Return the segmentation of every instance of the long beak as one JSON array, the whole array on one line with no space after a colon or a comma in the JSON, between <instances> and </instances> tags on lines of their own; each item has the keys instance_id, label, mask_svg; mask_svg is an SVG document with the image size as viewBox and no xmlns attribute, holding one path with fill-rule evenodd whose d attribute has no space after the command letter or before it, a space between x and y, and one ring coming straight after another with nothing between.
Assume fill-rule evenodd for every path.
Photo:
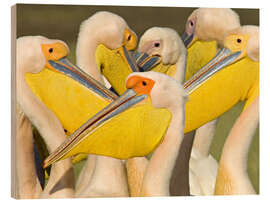
<instances>
[{"instance_id":1,"label":"long beak","mask_svg":"<svg viewBox=\"0 0 270 203\"><path fill-rule=\"evenodd\" d=\"M55 70L68 76L72 78L81 84L90 89L99 95L108 99L112 101L119 97L114 93L108 89L102 84L98 81L93 78L78 67L73 64L66 59L67 58L62 58L61 60L55 61L49 60L48 63L49 64L51 69L55 69Z\"/></svg>"},{"instance_id":2,"label":"long beak","mask_svg":"<svg viewBox=\"0 0 270 203\"><path fill-rule=\"evenodd\" d=\"M125 46L122 46L120 50L121 55L129 66L131 71L134 72L142 72L149 71L154 67L161 62L161 57L158 55L150 55L146 53L136 52L132 51L128 51Z\"/></svg>"},{"instance_id":3,"label":"long beak","mask_svg":"<svg viewBox=\"0 0 270 203\"><path fill-rule=\"evenodd\" d=\"M192 40L193 42L194 34L193 33L190 35L185 32L184 32L181 37L184 43L185 47L187 47L188 48L191 44Z\"/></svg>"},{"instance_id":4,"label":"long beak","mask_svg":"<svg viewBox=\"0 0 270 203\"><path fill-rule=\"evenodd\" d=\"M136 58L136 63L139 68L140 73L141 72L144 72L149 71L161 62L161 56L159 55L150 55L146 53L143 53L137 52L134 57Z\"/></svg>"},{"instance_id":5,"label":"long beak","mask_svg":"<svg viewBox=\"0 0 270 203\"><path fill-rule=\"evenodd\" d=\"M128 89L117 99L104 108L91 118L77 130L61 145L51 154L46 159L43 164L43 168L45 168L51 164L55 163L61 159L69 152L75 147L83 141L86 137L91 136L91 133L105 122L110 119L116 116L122 112L138 103L143 100L146 99L147 95L143 94L141 95L137 95L137 94L134 90L130 89Z\"/></svg>"},{"instance_id":6,"label":"long beak","mask_svg":"<svg viewBox=\"0 0 270 203\"><path fill-rule=\"evenodd\" d=\"M128 51L124 45L122 45L119 49L119 51L121 55L128 65L129 67L132 72L139 72L139 67L138 67L134 56L133 51Z\"/></svg>"},{"instance_id":7,"label":"long beak","mask_svg":"<svg viewBox=\"0 0 270 203\"><path fill-rule=\"evenodd\" d=\"M222 48L210 62L203 67L194 75L187 81L184 83L184 87L187 91L189 95L190 94L201 85L214 74L219 71L223 69L225 67L237 61L240 55L241 55L241 51L240 51L233 53L229 49L225 48Z\"/></svg>"}]
</instances>

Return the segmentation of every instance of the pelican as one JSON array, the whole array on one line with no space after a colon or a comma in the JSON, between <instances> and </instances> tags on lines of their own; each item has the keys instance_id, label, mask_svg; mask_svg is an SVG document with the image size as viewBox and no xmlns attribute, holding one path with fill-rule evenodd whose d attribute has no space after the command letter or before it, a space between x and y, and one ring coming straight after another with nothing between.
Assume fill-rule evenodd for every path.
<instances>
[{"instance_id":1,"label":"pelican","mask_svg":"<svg viewBox=\"0 0 270 203\"><path fill-rule=\"evenodd\" d=\"M259 93L259 30L257 26L244 26L228 31L224 38L223 46L233 51L241 51L241 54L236 61L236 62L227 67L215 75L215 82L214 77L209 80L212 80L205 83L205 84L209 85L208 91L200 95L204 97L212 95L216 102L213 101L212 105L222 102L216 109L220 109L224 108L223 112L228 110L239 101L246 100L246 103L243 110L243 113L258 95ZM214 93L215 91L220 93L221 89L226 96L224 94L224 99L223 103L221 95ZM197 171L202 171L201 165L197 165ZM209 190L207 187L207 181L204 180L205 185L204 190ZM194 98L190 95L190 101L193 99L200 99L196 95ZM211 181L211 194L213 191L213 181ZM220 115L221 111L218 110L216 117ZM188 106L186 106L186 110L189 110ZM201 173L197 172L197 176ZM203 173L201 177L205 177ZM220 90L215 90L216 87ZM210 139L207 141L211 141L211 137ZM213 166L216 167L214 163ZM219 88L223 87L222 89ZM209 88L211 86L213 87Z\"/></svg>"},{"instance_id":2,"label":"pelican","mask_svg":"<svg viewBox=\"0 0 270 203\"><path fill-rule=\"evenodd\" d=\"M120 67L126 65L123 49L127 51L135 49L137 46L137 39L136 35L129 27L123 18L113 13L102 11L103 12L98 12L81 23L80 30L78 36L76 48L76 60L79 67L94 78L109 87L107 80L102 75L104 71L109 75ZM91 196L103 196L106 194L110 196L127 196L128 194L127 186L123 164L121 160L103 156L89 155L87 162L80 175L77 183L78 187L76 187L76 196L84 197Z\"/></svg>"},{"instance_id":3,"label":"pelican","mask_svg":"<svg viewBox=\"0 0 270 203\"><path fill-rule=\"evenodd\" d=\"M17 171L18 187L18 196L22 198L53 197L73 197L74 193L72 186L74 182L74 177L72 168L72 164L70 159L58 163L53 166L51 172L51 176L43 192L35 174L35 170L33 152L33 141L32 130L30 121L39 129L50 151L53 151L57 145L65 140L65 134L61 124L55 115L36 98L27 84L25 80L25 73L37 73L46 67L53 69L47 62L47 58L53 58L56 60L64 56L68 53L68 49L65 43L59 40L52 40L39 36L37 37L22 37L17 40L17 62L16 66L17 88L17 134L16 138L17 160L16 165ZM54 53L47 52L46 47L53 50Z\"/></svg>"},{"instance_id":4,"label":"pelican","mask_svg":"<svg viewBox=\"0 0 270 203\"><path fill-rule=\"evenodd\" d=\"M240 60L237 68L245 67L249 69L254 69L251 74L255 74L255 77L250 76L244 79L253 81L249 85L246 100L247 100L245 105L243 111L232 128L228 137L225 142L220 160L219 165L214 194L255 194L255 191L248 177L247 170L247 164L248 150L258 123L259 121L259 48L259 27L247 25L230 31L227 34L224 40L224 46L237 50L242 44L246 43L242 61ZM238 162L233 166L229 162L235 160ZM237 182L235 179L237 176Z\"/></svg>"},{"instance_id":5,"label":"pelican","mask_svg":"<svg viewBox=\"0 0 270 203\"><path fill-rule=\"evenodd\" d=\"M187 20L186 23L185 31L182 36L185 45L188 49L187 60L187 71L185 80L187 80L213 57L222 45L225 33L240 26L240 20L238 14L231 9L227 8L200 8L194 10ZM211 156L209 152L211 144L215 131L218 118L198 128L196 131L190 161L190 169L191 167L190 175L191 183L198 181L201 183L191 186L191 193L195 195L212 195L214 191L214 187L218 164L215 159Z\"/></svg>"},{"instance_id":6,"label":"pelican","mask_svg":"<svg viewBox=\"0 0 270 203\"><path fill-rule=\"evenodd\" d=\"M187 70L185 80L187 80L212 58L213 58L217 51L218 47L222 46L224 34L228 31L234 29L240 26L240 20L238 14L231 9L227 8L200 8L194 10L188 18L186 22L185 32L183 33L182 38L185 44L188 49L187 60ZM213 136L215 131L217 120L214 120L209 123L196 131L196 135L194 141L194 154L200 153L204 158L208 157L212 159L211 155L209 154L209 150Z\"/></svg>"},{"instance_id":7,"label":"pelican","mask_svg":"<svg viewBox=\"0 0 270 203\"><path fill-rule=\"evenodd\" d=\"M172 115L172 119L169 126L166 134L161 144L157 147L145 169L145 173L141 185L140 192L140 196L170 196L169 189L170 181L172 173L179 150L182 141L184 136L184 108L187 96L187 94L181 85L175 80L163 74L155 72L146 72L144 73L134 73L130 75L127 79L127 88L134 88L143 81L147 78L154 81L155 83L150 93L153 104L156 108L166 108L170 111Z\"/></svg>"},{"instance_id":8,"label":"pelican","mask_svg":"<svg viewBox=\"0 0 270 203\"><path fill-rule=\"evenodd\" d=\"M117 70L119 71L117 67L126 66L125 61L126 60L124 50L128 51L133 50L137 47L137 37L135 33L131 30L123 18L115 14L110 12L102 11L95 14L81 23L81 24L76 47L76 55L77 65L83 70L92 76L92 77L101 82L103 81L102 74L106 73L106 74L114 76ZM122 49L124 45L125 49ZM117 63L117 66L114 64Z\"/></svg>"},{"instance_id":9,"label":"pelican","mask_svg":"<svg viewBox=\"0 0 270 203\"><path fill-rule=\"evenodd\" d=\"M127 92L109 106L107 107L108 113L99 119L96 117L92 118L100 121L109 119L120 113L121 108L130 102L133 102L139 99L141 103L151 98L153 107L157 109L167 109L172 116L169 127L168 128L165 137L156 149L148 165L147 166L145 178L142 185L142 195L147 196L161 196L169 194L169 188L170 172L173 167L180 145L184 135L183 133L184 127L184 106L187 95L182 86L174 80L164 74L153 72L149 72L145 73L134 73L129 76L126 82ZM89 144L84 140L88 139L81 136L74 137L71 137L44 161L46 166L50 164L73 155L77 151L81 148L82 145ZM160 155L166 156L166 159L160 159ZM133 108L139 107L139 103L137 103ZM169 89L173 90L173 95L170 91L166 91ZM112 109L116 109L115 113L110 111ZM135 117L140 120L143 117ZM120 128L117 125L114 129ZM137 143L130 143L133 145Z\"/></svg>"}]
</instances>

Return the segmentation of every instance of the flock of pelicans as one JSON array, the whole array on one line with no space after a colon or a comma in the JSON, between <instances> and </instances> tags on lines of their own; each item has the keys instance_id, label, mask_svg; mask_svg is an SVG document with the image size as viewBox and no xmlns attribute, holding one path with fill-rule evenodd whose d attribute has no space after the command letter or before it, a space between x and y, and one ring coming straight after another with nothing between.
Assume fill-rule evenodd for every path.
<instances>
[{"instance_id":1,"label":"flock of pelicans","mask_svg":"<svg viewBox=\"0 0 270 203\"><path fill-rule=\"evenodd\" d=\"M187 20L185 31L181 38L172 28L154 27L147 30L139 40L138 47L136 34L131 30L123 18L110 12L98 12L86 20L81 24L76 47L77 67L65 59L69 52L68 46L62 41L48 39L41 36L25 36L17 39L16 66L17 96L16 172L16 194L18 198L46 198L144 196L172 196L172 190L177 191L175 195L189 195L256 194L247 174L247 160L248 150L259 121L259 27L251 25L241 26L239 16L232 9L200 8L193 11ZM246 100L243 110L230 132L224 145L219 163L208 153L218 117L228 110L238 102ZM51 165L47 184L42 186L37 175L34 153L32 124L37 128L50 154L43 162L43 169ZM88 158L76 182L74 177L73 164L83 158ZM193 141L185 143L185 139L192 130L197 130ZM191 154L186 153L185 158L180 159L181 153L187 152L182 147L192 147ZM188 181L184 184L180 184L181 178ZM177 170L179 177L172 174ZM177 186L171 185L178 182Z\"/></svg>"}]
</instances>

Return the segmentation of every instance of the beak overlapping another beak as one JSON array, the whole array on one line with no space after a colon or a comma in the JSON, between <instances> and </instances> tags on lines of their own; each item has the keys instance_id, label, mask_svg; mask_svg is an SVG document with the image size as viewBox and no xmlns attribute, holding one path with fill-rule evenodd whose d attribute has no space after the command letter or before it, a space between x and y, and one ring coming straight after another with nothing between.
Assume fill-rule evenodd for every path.
<instances>
[{"instance_id":1,"label":"beak overlapping another beak","mask_svg":"<svg viewBox=\"0 0 270 203\"><path fill-rule=\"evenodd\" d=\"M73 64L66 59L67 58L62 58L57 61L49 60L48 59L48 63L51 69L53 69L59 72L72 78L87 88L91 89L93 91L99 95L108 99L112 101L119 97L116 94L109 90L102 84L101 83L90 76L78 67Z\"/></svg>"},{"instance_id":2,"label":"beak overlapping another beak","mask_svg":"<svg viewBox=\"0 0 270 203\"><path fill-rule=\"evenodd\" d=\"M119 48L121 49L119 51L124 60L128 66L131 72L139 72L139 67L138 67L134 56L134 52L132 51L128 51L126 47L123 44L123 46Z\"/></svg>"},{"instance_id":3,"label":"beak overlapping another beak","mask_svg":"<svg viewBox=\"0 0 270 203\"><path fill-rule=\"evenodd\" d=\"M122 46L121 48L122 56L128 65L129 65L131 72L144 72L149 71L154 67L161 62L161 56L157 55L150 55L146 53L140 52L128 51L125 46Z\"/></svg>"},{"instance_id":4,"label":"beak overlapping another beak","mask_svg":"<svg viewBox=\"0 0 270 203\"><path fill-rule=\"evenodd\" d=\"M141 101L146 99L147 95L143 94L139 95L132 89L127 89L120 97L111 103L91 118L85 123L77 130L61 145L44 161L43 167L45 168L50 165L60 160L61 159L69 152L75 147L79 144L96 129L110 119L116 116L127 109L135 105Z\"/></svg>"},{"instance_id":5,"label":"beak overlapping another beak","mask_svg":"<svg viewBox=\"0 0 270 203\"><path fill-rule=\"evenodd\" d=\"M184 87L188 93L189 94L190 94L195 90L214 74L221 70L225 67L237 61L240 55L241 55L241 51L236 52L232 53L232 51L226 48L222 48L210 62L209 62L203 67L187 81L184 83Z\"/></svg>"}]
</instances>

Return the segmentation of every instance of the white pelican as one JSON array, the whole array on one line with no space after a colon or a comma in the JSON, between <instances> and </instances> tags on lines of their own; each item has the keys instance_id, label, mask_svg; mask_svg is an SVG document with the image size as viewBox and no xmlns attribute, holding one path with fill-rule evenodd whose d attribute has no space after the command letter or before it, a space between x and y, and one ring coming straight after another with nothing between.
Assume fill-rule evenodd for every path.
<instances>
[{"instance_id":1,"label":"white pelican","mask_svg":"<svg viewBox=\"0 0 270 203\"><path fill-rule=\"evenodd\" d=\"M243 110L243 113L259 94L259 30L257 26L242 26L226 32L221 46L225 47L231 52L239 52L239 55L234 62L223 70L219 72L202 86L201 86L197 96L195 92L190 97L190 101L194 101L198 106L203 104L198 102L201 97L205 98L207 97L214 98L212 105L215 105L216 116L211 118L218 117L223 112L228 110L239 101L246 100L246 103ZM213 186L215 174L213 170L216 164L209 164L209 159L204 159L208 156L203 156L204 153L200 153L203 155L199 159L195 157L195 159L200 160L200 162L190 161L194 164L192 168L196 169L195 173L200 183L199 195L200 191L204 194L208 191L206 194L212 194L214 188ZM203 159L208 162L208 166L212 167L207 170L202 170ZM211 178L211 182L208 182L205 174L207 172L213 171L213 174L209 175ZM212 135L206 139L207 146L210 146ZM190 103L187 103L186 111L188 111ZM203 151L209 153L209 148ZM211 114L209 111L207 117ZM201 146L205 143L201 142ZM223 97L220 93L224 94Z\"/></svg>"},{"instance_id":2,"label":"white pelican","mask_svg":"<svg viewBox=\"0 0 270 203\"><path fill-rule=\"evenodd\" d=\"M184 90L182 86L175 80L169 77L164 74L153 72L146 72L144 73L134 73L130 75L127 79L127 88L134 88L141 83L147 79L151 80L155 83L150 93L153 104L156 108L166 108L170 111L172 115L172 119L166 134L161 144L157 147L152 156L146 167L143 179L141 184L140 195L143 196L170 196L169 189L170 181L172 173L179 150L182 141L184 136L184 124L185 120L184 115L184 108L187 96L187 94Z\"/></svg>"},{"instance_id":3,"label":"white pelican","mask_svg":"<svg viewBox=\"0 0 270 203\"><path fill-rule=\"evenodd\" d=\"M121 111L122 107L129 108L135 104L139 100L143 103L151 98L153 107L159 109L166 109L171 113L172 117L167 132L162 141L155 150L153 155L147 166L144 178L142 183L141 194L145 196L161 196L169 194L169 183L171 174L184 134L183 135L184 127L184 107L187 95L182 86L175 80L163 74L154 72L148 72L146 73L135 73L129 76L126 83L127 92L120 97L107 107L108 113L104 114L101 118L93 117L94 120L100 120L97 122L103 122L114 117L119 114L123 114L127 111ZM48 158L47 163L52 163L70 156L84 145L87 144L86 137L77 135L70 138L64 143ZM160 156L166 156L166 158L160 160ZM121 126L117 126L113 129L121 128ZM96 128L95 124L91 127ZM173 91L173 96L170 92ZM135 106L131 108L137 108ZM112 113L111 110L115 110Z\"/></svg>"},{"instance_id":4,"label":"white pelican","mask_svg":"<svg viewBox=\"0 0 270 203\"><path fill-rule=\"evenodd\" d=\"M121 49L124 45L127 51L135 49L137 45L137 38L134 32L129 27L123 18L115 14L108 12L98 12L86 20L81 24L76 47L76 53L77 65L87 73L97 80L105 84L106 80L104 81L102 77L102 71L106 71L110 73L110 69L117 69L123 65L124 65L118 57L115 61L114 52L117 51L122 54ZM124 166L121 160L103 156L89 155L86 164L81 173L78 180L76 190L76 196L82 197L95 196L128 196L128 192L126 176ZM109 54L113 57L109 58L110 63L102 64L102 57L95 57ZM117 66L113 65L118 62ZM106 50L104 55L104 50Z\"/></svg>"},{"instance_id":5,"label":"white pelican","mask_svg":"<svg viewBox=\"0 0 270 203\"><path fill-rule=\"evenodd\" d=\"M254 194L255 192L247 174L247 166L248 150L258 123L259 121L259 78L259 27L248 25L246 26L242 26L227 33L224 39L224 46L234 50L242 50L241 60L234 65L233 63L231 68L244 69L245 73L241 76L237 82L242 86L247 86L248 90L246 94L246 102L243 111L237 120L224 144L219 166L215 188L215 194L226 194L230 195L235 194ZM235 164L231 166L232 160Z\"/></svg>"},{"instance_id":6,"label":"white pelican","mask_svg":"<svg viewBox=\"0 0 270 203\"><path fill-rule=\"evenodd\" d=\"M55 59L61 58L68 53L68 49L65 43L59 40L51 40L40 36L38 37L22 37L17 40L16 65L17 97L18 106L17 111L18 115L17 122L18 122L17 147L17 175L19 186L19 197L25 198L38 197L55 197L73 197L74 193L73 185L74 183L74 176L72 168L72 164L70 159L58 163L52 166L50 178L43 192L41 191L41 187L37 181L37 177L35 173L33 151L33 139L31 131L31 126L28 119L38 128L48 147L49 151L53 151L66 137L63 127L55 115L42 103L35 97L25 80L25 73L39 73L45 66L49 66L46 57L48 56L41 48L42 44L50 45L54 52L52 54ZM32 186L32 190L28 191L21 188L34 181L36 183Z\"/></svg>"},{"instance_id":7,"label":"white pelican","mask_svg":"<svg viewBox=\"0 0 270 203\"><path fill-rule=\"evenodd\" d=\"M240 20L238 14L229 8L200 8L194 10L187 20L186 23L185 31L182 37L186 46L188 47L187 67L186 80L187 80L212 58L218 50L218 46L222 45L223 36L228 31L240 26ZM218 119L216 119L208 123L197 129L195 134L193 146L190 159L190 185L191 183L190 192L194 195L212 195L214 191L215 180L217 172L218 165L216 161L209 152L211 144L215 131Z\"/></svg>"},{"instance_id":8,"label":"white pelican","mask_svg":"<svg viewBox=\"0 0 270 203\"><path fill-rule=\"evenodd\" d=\"M231 9L227 8L200 8L194 10L187 20L186 23L185 31L182 37L185 44L188 48L187 61L187 66L186 81L203 66L213 58L217 51L219 46L222 46L223 38L227 31L234 29L240 26L240 20L238 14ZM209 160L211 163L213 159L209 153L210 146L213 138L217 122L217 120L213 120L206 125L196 130L196 133L194 141L194 150L192 157L197 160L202 159ZM212 194L206 191L200 194ZM217 165L213 162L212 164L214 168ZM193 156L193 155L197 154L197 156ZM213 185L212 190L213 192Z\"/></svg>"}]
</instances>

